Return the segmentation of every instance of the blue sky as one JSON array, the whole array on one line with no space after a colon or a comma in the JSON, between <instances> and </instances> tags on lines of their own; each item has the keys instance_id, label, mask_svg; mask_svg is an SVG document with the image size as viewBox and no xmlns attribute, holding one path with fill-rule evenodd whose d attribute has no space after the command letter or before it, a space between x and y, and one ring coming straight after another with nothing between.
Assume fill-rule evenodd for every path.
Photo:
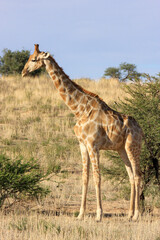
<instances>
[{"instance_id":1,"label":"blue sky","mask_svg":"<svg viewBox=\"0 0 160 240\"><path fill-rule=\"evenodd\" d=\"M160 72L160 0L56 0L0 0L0 54L2 57L2 49L7 48L13 51L22 49L34 51L34 43L39 43L41 51L47 51L53 54L58 63L71 78L75 78L88 77L94 79L98 79L102 77L107 67L118 67L120 63L124 62L136 64L138 72L145 72L154 75Z\"/></svg>"}]
</instances>

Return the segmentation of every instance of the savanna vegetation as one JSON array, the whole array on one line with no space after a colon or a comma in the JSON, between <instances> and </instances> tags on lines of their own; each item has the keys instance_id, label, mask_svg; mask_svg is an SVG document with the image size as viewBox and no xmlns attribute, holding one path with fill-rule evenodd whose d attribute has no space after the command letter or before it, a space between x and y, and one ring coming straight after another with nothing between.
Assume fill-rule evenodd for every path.
<instances>
[{"instance_id":1,"label":"savanna vegetation","mask_svg":"<svg viewBox=\"0 0 160 240\"><path fill-rule=\"evenodd\" d=\"M75 120L73 115L65 105L55 89L51 80L47 75L41 75L34 77L30 76L23 78L17 74L3 74L0 79L0 154L0 201L1 207L0 216L0 239L58 239L105 239L110 240L123 239L160 240L159 220L160 212L159 180L160 142L160 114L160 85L159 78L146 77L143 83L137 78L136 82L128 84L113 78L109 79L102 78L98 81L87 79L77 79L76 82L89 90L96 93L113 108L124 113L131 115L137 119L143 129L147 144L143 142L141 158L141 164L143 176L142 191L143 208L145 211L137 223L128 222L126 215L128 211L130 185L125 171L123 162L112 152L101 152L102 196L104 215L102 223L97 224L94 219L94 215L96 207L96 201L94 183L92 179L92 171L90 171L90 180L87 201L86 219L82 222L76 221L80 205L81 195L81 177L82 167L78 141L73 132ZM1 74L3 68L1 59Z\"/></svg>"},{"instance_id":2,"label":"savanna vegetation","mask_svg":"<svg viewBox=\"0 0 160 240\"><path fill-rule=\"evenodd\" d=\"M41 173L50 173L45 180L39 182L40 186L51 191L43 198L39 196L35 198L24 194L20 194L17 200L11 197L6 199L1 210L1 219L0 223L1 227L0 234L0 239L14 239L22 239L42 239L97 239L97 235L101 239L131 239L158 239L159 235L159 224L158 215L159 199L155 192L154 182L152 181L149 189L152 193L145 196L146 204L146 211L138 223L128 223L127 219L129 191L128 177L123 175L114 180L104 171L116 167L104 151L101 155L102 187L102 195L104 214L103 222L97 225L94 221L94 215L96 207L95 191L91 173L89 189L86 220L88 224L84 222L77 222L75 217L77 216L79 210L81 195L81 159L78 142L73 132L73 128L75 120L72 114L62 101L54 87L52 82L47 76L31 77L23 78L16 76L3 76L0 80L0 100L1 104L0 115L0 124L1 132L0 143L1 153L9 159L16 161L21 159L23 165L28 159L34 159ZM75 81L87 89L100 95L107 103L115 108L120 101L119 99L123 100L131 94L124 92L124 83L120 83L117 79L102 79L97 82L89 79L80 79ZM120 167L123 164L119 158Z\"/></svg>"}]
</instances>

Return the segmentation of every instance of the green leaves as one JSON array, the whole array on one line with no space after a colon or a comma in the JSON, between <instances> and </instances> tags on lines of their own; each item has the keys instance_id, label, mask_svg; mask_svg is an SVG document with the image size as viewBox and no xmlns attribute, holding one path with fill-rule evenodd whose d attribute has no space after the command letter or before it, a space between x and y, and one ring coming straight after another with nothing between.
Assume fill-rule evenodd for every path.
<instances>
[{"instance_id":1,"label":"green leaves","mask_svg":"<svg viewBox=\"0 0 160 240\"><path fill-rule=\"evenodd\" d=\"M158 162L160 161L160 80L154 77L150 77L149 80L147 78L144 84L137 82L131 85L128 85L125 87L127 92L130 94L130 97L125 99L125 102L121 102L118 107L124 112L129 115L133 116L139 123L143 130L147 144L143 144L142 148L141 161L142 171L144 174L145 183L148 184L151 180L152 182L155 175L157 179L157 175L155 173L160 169L155 169L155 161Z\"/></svg>"},{"instance_id":2,"label":"green leaves","mask_svg":"<svg viewBox=\"0 0 160 240\"><path fill-rule=\"evenodd\" d=\"M0 73L5 75L14 74L20 74L24 66L24 65L28 59L30 54L30 52L26 50L27 51L23 50L20 52L21 51L16 51L12 52L11 50L5 49L3 51L3 57L0 57Z\"/></svg>"},{"instance_id":3,"label":"green leaves","mask_svg":"<svg viewBox=\"0 0 160 240\"><path fill-rule=\"evenodd\" d=\"M46 172L46 174L40 169L40 165L33 159L26 161L21 158L17 159L13 161L5 156L6 155L0 155L0 208L3 205L5 200L9 198L11 198L15 201L16 200L20 200L23 196L28 197L37 198L45 196L50 192L48 188L43 188L40 184L43 180L47 179L48 175Z\"/></svg>"},{"instance_id":4,"label":"green leaves","mask_svg":"<svg viewBox=\"0 0 160 240\"><path fill-rule=\"evenodd\" d=\"M110 76L112 78L116 78L120 79L121 75L119 68L111 67L107 68L105 71L104 76Z\"/></svg>"},{"instance_id":5,"label":"green leaves","mask_svg":"<svg viewBox=\"0 0 160 240\"><path fill-rule=\"evenodd\" d=\"M30 55L30 51L26 50L18 51L12 51L8 49L4 49L3 52L3 57L0 57L0 73L3 75L20 74L21 74L22 70ZM40 74L40 73L45 70L41 69L43 70L38 70L31 76L35 76L36 74Z\"/></svg>"},{"instance_id":6,"label":"green leaves","mask_svg":"<svg viewBox=\"0 0 160 240\"><path fill-rule=\"evenodd\" d=\"M124 101L119 102L116 106L116 110L120 111L127 115L134 117L141 127L145 136L145 141L143 141L142 148L140 163L141 163L141 168L143 175L143 192L144 196L149 193L148 189L151 185L157 191L160 187L159 171L160 169L160 79L154 77L146 76L145 82L138 81L134 83L130 84L124 85L125 90L128 94ZM110 171L106 170L103 172L112 178L120 180L126 178L126 174L124 171L124 166L122 166L119 156L112 152L107 153L108 158L112 161L112 166ZM111 171L112 176L109 175Z\"/></svg>"},{"instance_id":7,"label":"green leaves","mask_svg":"<svg viewBox=\"0 0 160 240\"><path fill-rule=\"evenodd\" d=\"M138 73L136 69L136 65L135 64L131 64L124 62L119 65L119 68L114 67L110 67L105 70L104 76L108 76L113 78L117 78L122 82L124 82L128 80L135 81L141 77L143 75L140 73Z\"/></svg>"}]
</instances>

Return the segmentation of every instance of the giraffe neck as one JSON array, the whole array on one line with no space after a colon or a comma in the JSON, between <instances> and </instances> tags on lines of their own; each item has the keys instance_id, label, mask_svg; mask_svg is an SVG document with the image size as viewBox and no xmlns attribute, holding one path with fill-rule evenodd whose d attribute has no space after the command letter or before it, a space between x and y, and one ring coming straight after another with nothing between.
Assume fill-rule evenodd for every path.
<instances>
[{"instance_id":1,"label":"giraffe neck","mask_svg":"<svg viewBox=\"0 0 160 240\"><path fill-rule=\"evenodd\" d=\"M85 113L83 112L89 111L89 107L86 108L86 104L87 106L89 96L85 93L81 87L69 79L69 77L65 74L63 70L56 62L51 56L50 59L46 60L45 61L46 69L48 73L52 79L54 83L54 84L65 103L71 110L77 118L79 118Z\"/></svg>"}]
</instances>

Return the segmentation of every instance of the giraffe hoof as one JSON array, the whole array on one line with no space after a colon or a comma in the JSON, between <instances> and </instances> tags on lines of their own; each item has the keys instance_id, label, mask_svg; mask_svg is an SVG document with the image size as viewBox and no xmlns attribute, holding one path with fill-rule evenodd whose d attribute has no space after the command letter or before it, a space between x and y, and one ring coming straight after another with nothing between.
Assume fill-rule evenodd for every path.
<instances>
[{"instance_id":1,"label":"giraffe hoof","mask_svg":"<svg viewBox=\"0 0 160 240\"><path fill-rule=\"evenodd\" d=\"M136 222L137 220L138 222L139 217L140 216L133 216L132 221Z\"/></svg>"},{"instance_id":2,"label":"giraffe hoof","mask_svg":"<svg viewBox=\"0 0 160 240\"><path fill-rule=\"evenodd\" d=\"M128 216L128 221L131 222L132 221L132 217L130 216Z\"/></svg>"},{"instance_id":3,"label":"giraffe hoof","mask_svg":"<svg viewBox=\"0 0 160 240\"><path fill-rule=\"evenodd\" d=\"M77 220L84 220L84 214L79 214L77 218Z\"/></svg>"},{"instance_id":4,"label":"giraffe hoof","mask_svg":"<svg viewBox=\"0 0 160 240\"><path fill-rule=\"evenodd\" d=\"M98 209L97 212L96 222L101 222L102 218L102 209Z\"/></svg>"},{"instance_id":5,"label":"giraffe hoof","mask_svg":"<svg viewBox=\"0 0 160 240\"><path fill-rule=\"evenodd\" d=\"M136 221L135 222L138 220L139 216L139 212L137 211L136 210L132 219L132 221Z\"/></svg>"},{"instance_id":6,"label":"giraffe hoof","mask_svg":"<svg viewBox=\"0 0 160 240\"><path fill-rule=\"evenodd\" d=\"M128 221L132 221L133 215L134 215L132 211L131 213L128 214Z\"/></svg>"},{"instance_id":7,"label":"giraffe hoof","mask_svg":"<svg viewBox=\"0 0 160 240\"><path fill-rule=\"evenodd\" d=\"M96 218L96 222L101 222L102 218Z\"/></svg>"}]
</instances>

